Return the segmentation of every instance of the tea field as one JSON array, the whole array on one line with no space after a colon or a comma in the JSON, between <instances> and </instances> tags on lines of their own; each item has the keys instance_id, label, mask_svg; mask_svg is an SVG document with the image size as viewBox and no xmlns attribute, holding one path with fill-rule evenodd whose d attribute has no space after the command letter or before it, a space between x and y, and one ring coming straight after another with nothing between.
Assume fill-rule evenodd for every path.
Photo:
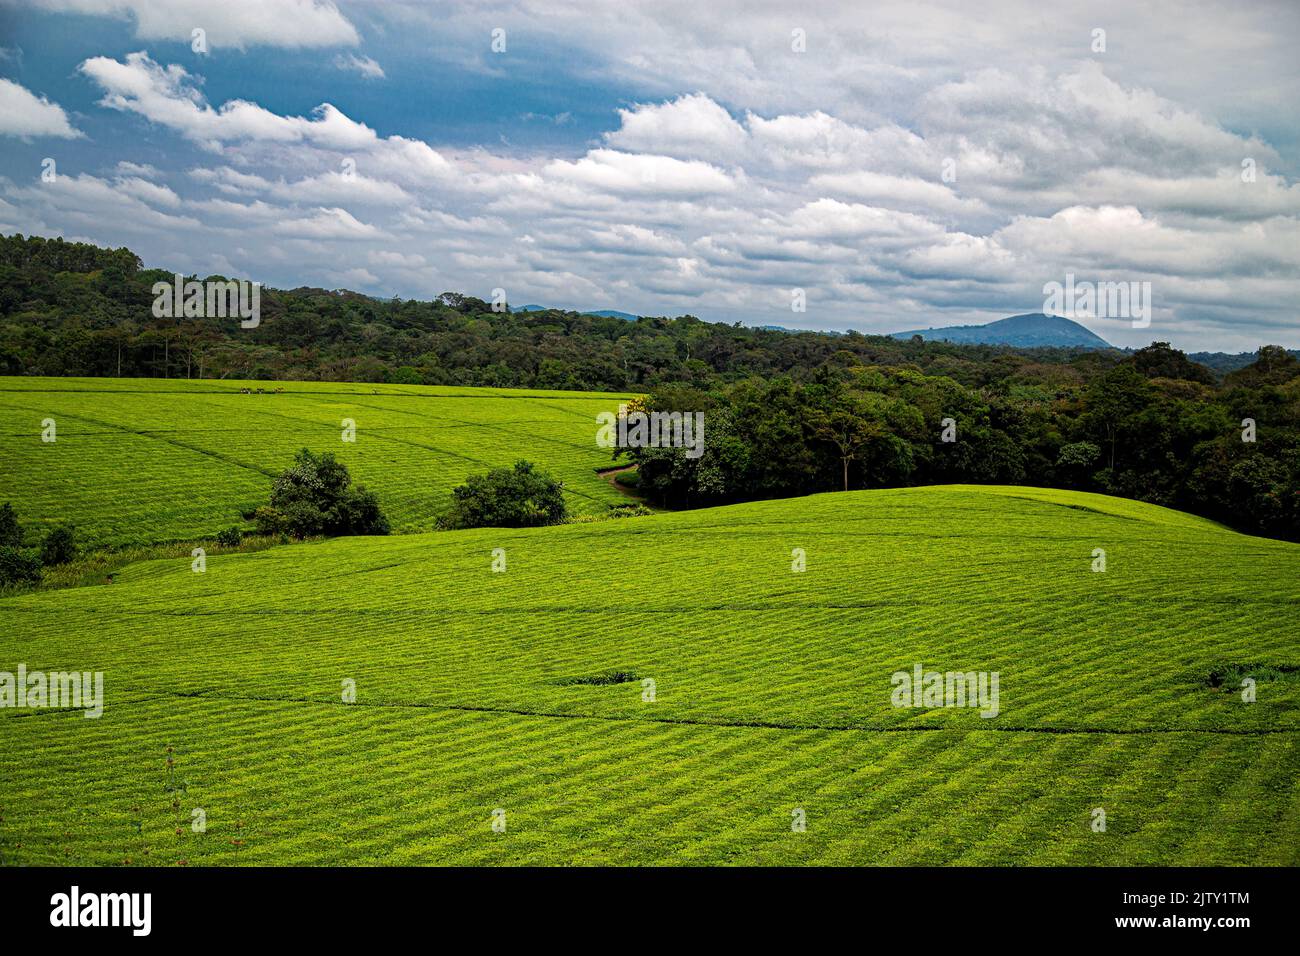
<instances>
[{"instance_id":1,"label":"tea field","mask_svg":"<svg viewBox=\"0 0 1300 956\"><path fill-rule=\"evenodd\" d=\"M251 527L240 514L267 502L272 477L289 466L299 448L333 452L351 469L354 480L376 492L395 531L430 530L450 499L450 490L470 475L526 458L563 481L572 513L598 513L625 499L593 470L611 465L609 451L596 447L596 413L616 409L620 396L587 393L338 383L292 383L162 379L91 379L0 377L0 502L11 501L24 522L39 527L63 520L73 521L84 544L113 546L208 537L233 525ZM345 418L355 425L355 442L343 441ZM47 420L53 421L53 441L43 441Z\"/></svg>"},{"instance_id":2,"label":"tea field","mask_svg":"<svg viewBox=\"0 0 1300 956\"><path fill-rule=\"evenodd\" d=\"M1300 852L1300 546L1239 535L1201 519L1122 499L1029 488L948 486L838 494L531 530L483 530L334 540L210 557L202 574L181 558L132 564L110 584L0 599L0 670L102 670L107 701L98 720L68 710L0 709L0 863L121 865L340 864L696 864L1297 865ZM348 409L381 416L393 436L468 452L420 416L459 414L465 427L518 433L526 415L555 423L552 441L577 471L591 463L559 436L579 399L510 397L476 404L388 395L246 396L181 395L172 409L128 397L113 429L74 418L85 395L52 395L69 420L68 440L183 427L180 408L221 408L225 429L200 430L204 448L262 465L275 457L258 439L237 434L288 410L325 434ZM893 706L891 674L924 669L998 673L1000 710ZM371 443L421 473L411 444L372 435ZM140 436L138 469L180 450ZM37 411L29 396L4 395L28 418ZM94 490L105 504L130 492ZM504 549L505 570L493 571L494 549ZM177 528L207 512L174 515ZM195 480L175 470L156 482Z\"/></svg>"}]
</instances>

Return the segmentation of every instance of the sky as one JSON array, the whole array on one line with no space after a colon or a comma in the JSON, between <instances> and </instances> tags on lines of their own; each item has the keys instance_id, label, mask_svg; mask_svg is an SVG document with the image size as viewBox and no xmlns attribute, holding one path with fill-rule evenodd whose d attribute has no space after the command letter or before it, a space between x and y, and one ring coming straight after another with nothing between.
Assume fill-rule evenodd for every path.
<instances>
[{"instance_id":1,"label":"sky","mask_svg":"<svg viewBox=\"0 0 1300 956\"><path fill-rule=\"evenodd\" d=\"M131 247L151 268L252 279L277 287L315 286L426 300L448 290L523 304L870 333L983 322L1044 308L1047 283L1150 283L1151 324L1081 308L1067 313L1116 345L1138 347L1158 339L1188 350L1252 351L1266 342L1300 348L1300 3L1284 2L901 3L687 2L327 2L323 0L0 0L0 230Z\"/></svg>"}]
</instances>

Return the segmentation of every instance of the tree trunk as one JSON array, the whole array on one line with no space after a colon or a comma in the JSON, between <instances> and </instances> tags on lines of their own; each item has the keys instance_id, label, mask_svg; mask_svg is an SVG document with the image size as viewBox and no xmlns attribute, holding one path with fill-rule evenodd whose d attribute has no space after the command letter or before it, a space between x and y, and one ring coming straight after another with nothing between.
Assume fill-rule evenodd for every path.
<instances>
[{"instance_id":1,"label":"tree trunk","mask_svg":"<svg viewBox=\"0 0 1300 956\"><path fill-rule=\"evenodd\" d=\"M845 456L843 459L842 457L843 471L844 491L849 491L849 482L848 473L849 459Z\"/></svg>"}]
</instances>

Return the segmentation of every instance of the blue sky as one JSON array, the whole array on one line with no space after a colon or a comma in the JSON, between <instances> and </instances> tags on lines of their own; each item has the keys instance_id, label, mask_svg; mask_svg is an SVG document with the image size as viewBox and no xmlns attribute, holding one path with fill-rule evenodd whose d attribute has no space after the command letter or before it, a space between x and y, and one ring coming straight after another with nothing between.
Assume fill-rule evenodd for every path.
<instances>
[{"instance_id":1,"label":"blue sky","mask_svg":"<svg viewBox=\"0 0 1300 956\"><path fill-rule=\"evenodd\" d=\"M1117 345L1164 339L1188 349L1250 350L1267 341L1300 347L1300 190L1297 167L1300 15L1293 3L1203 3L1190 15L1181 4L1067 3L1046 16L1036 3L996 2L973 17L956 2L798 6L787 3L328 3L317 0L37 0L22 5L0 0L0 229L131 246L152 266L407 297L503 289L510 301L866 332L980 322L1043 307L1045 282L1151 282L1152 325L1135 329L1128 316L1074 315ZM193 29L203 29L208 52L192 50ZM57 164L53 182L40 178L46 157ZM493 31L504 31L505 50L493 51Z\"/></svg>"}]
</instances>

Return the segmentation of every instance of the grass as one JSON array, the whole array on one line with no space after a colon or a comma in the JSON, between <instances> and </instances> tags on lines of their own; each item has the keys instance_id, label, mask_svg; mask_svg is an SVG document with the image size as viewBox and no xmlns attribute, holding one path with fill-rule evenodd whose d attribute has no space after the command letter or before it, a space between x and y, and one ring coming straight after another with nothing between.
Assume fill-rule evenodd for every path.
<instances>
[{"instance_id":1,"label":"grass","mask_svg":"<svg viewBox=\"0 0 1300 956\"><path fill-rule=\"evenodd\" d=\"M238 545L224 545L209 539L95 549L80 552L73 560L63 564L43 567L41 581L36 584L25 582L0 585L0 597L40 590L53 590L113 583L117 572L122 568L135 563L163 558L183 558L191 560L193 548L202 547L206 553L229 554L264 550L284 543L279 536L246 535Z\"/></svg>"},{"instance_id":2,"label":"grass","mask_svg":"<svg viewBox=\"0 0 1300 956\"><path fill-rule=\"evenodd\" d=\"M1294 865L1300 862L1300 612L1300 546L1239 535L1202 519L1131 501L1040 489L955 486L838 494L560 527L331 540L208 558L206 574L192 574L187 556L142 562L121 570L113 584L0 599L0 669L103 670L108 703L97 721L73 712L0 709L0 862L28 864L755 864ZM895 709L890 676L919 662L929 669L998 671L1002 712L990 720L969 709ZM1245 675L1258 680L1254 704L1227 685ZM192 808L206 810L206 834L188 829ZM508 571L492 573L493 548L507 550ZM791 549L806 550L807 571L791 572ZM1094 548L1107 550L1107 572L1091 571ZM791 832L794 809L806 811L807 832ZM169 745L180 790L166 788ZM495 808L506 810L506 833L491 830ZM1106 832L1090 829L1096 807L1106 810ZM356 703L341 699L346 680L355 681Z\"/></svg>"},{"instance_id":3,"label":"grass","mask_svg":"<svg viewBox=\"0 0 1300 956\"><path fill-rule=\"evenodd\" d=\"M621 396L586 393L337 383L272 383L163 379L89 379L0 377L0 502L12 501L23 522L39 529L63 519L74 520L84 544L112 547L209 537L233 525L250 526L239 516L268 501L271 478L289 466L298 448L333 452L351 469L354 479L377 493L395 531L430 530L450 502L450 490L470 475L526 458L564 482L568 505L574 514L598 514L625 499L594 471L611 464L609 452L596 447L596 413L615 409ZM41 442L42 421L55 420L56 442ZM355 421L356 442L342 442L344 418ZM283 387L283 393L239 394L242 387Z\"/></svg>"}]
</instances>

